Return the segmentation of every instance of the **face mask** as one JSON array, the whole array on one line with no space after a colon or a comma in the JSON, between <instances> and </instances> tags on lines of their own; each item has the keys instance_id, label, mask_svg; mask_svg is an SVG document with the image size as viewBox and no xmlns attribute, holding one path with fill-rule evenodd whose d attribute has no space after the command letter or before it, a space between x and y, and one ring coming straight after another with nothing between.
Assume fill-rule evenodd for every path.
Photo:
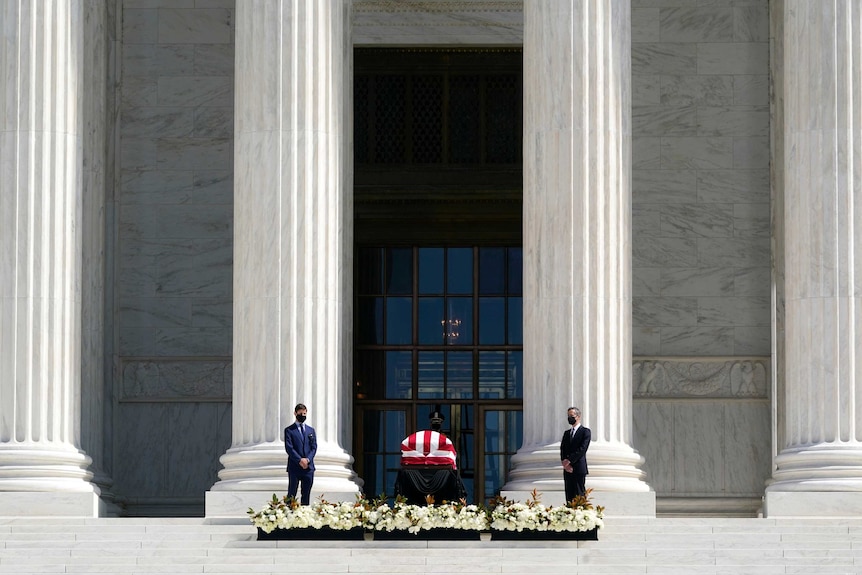
<instances>
[{"instance_id":1,"label":"face mask","mask_svg":"<svg viewBox=\"0 0 862 575\"><path fill-rule=\"evenodd\" d=\"M306 419L306 415L297 415L296 418L298 422L303 423L304 423Z\"/></svg>"},{"instance_id":2,"label":"face mask","mask_svg":"<svg viewBox=\"0 0 862 575\"><path fill-rule=\"evenodd\" d=\"M576 422L576 417L574 416L568 416L568 420L569 424L574 425Z\"/></svg>"}]
</instances>

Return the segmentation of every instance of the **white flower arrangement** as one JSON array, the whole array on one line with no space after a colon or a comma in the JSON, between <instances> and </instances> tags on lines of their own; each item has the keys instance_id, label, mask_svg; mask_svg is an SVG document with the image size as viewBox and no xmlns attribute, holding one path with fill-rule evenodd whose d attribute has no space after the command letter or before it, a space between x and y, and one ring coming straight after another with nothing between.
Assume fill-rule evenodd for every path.
<instances>
[{"instance_id":1,"label":"white flower arrangement","mask_svg":"<svg viewBox=\"0 0 862 575\"><path fill-rule=\"evenodd\" d=\"M489 528L485 509L475 505L467 505L464 501L435 505L432 498L427 506L409 505L401 498L396 498L394 505L390 507L383 496L370 502L361 498L353 502L330 503L322 499L308 506L302 506L293 498L286 496L281 499L275 495L259 512L249 508L248 514L253 525L268 534L277 529L308 528L319 529L325 527L338 530L347 530L359 527L379 531L390 531L403 530L411 533L438 528L444 528L481 531Z\"/></svg>"},{"instance_id":2,"label":"white flower arrangement","mask_svg":"<svg viewBox=\"0 0 862 575\"><path fill-rule=\"evenodd\" d=\"M518 503L499 497L491 500L489 510L481 506L469 505L463 500L435 505L433 498L428 498L428 505L410 505L399 496L391 507L383 496L372 501L360 498L353 502L330 502L320 499L311 505L301 506L296 499L286 496L279 500L276 495L260 511L248 510L251 523L265 533L270 533L276 529L289 529L302 528L344 530L360 528L376 531L404 531L415 534L423 530L448 529L475 531L491 531L578 532L589 531L603 527L603 507L590 504L588 489L586 495L574 499L563 506L547 507L541 504L539 494L534 490L530 499L525 503Z\"/></svg>"},{"instance_id":3,"label":"white flower arrangement","mask_svg":"<svg viewBox=\"0 0 862 575\"><path fill-rule=\"evenodd\" d=\"M490 526L491 530L508 531L529 531L572 532L589 531L603 527L603 508L599 506L594 507L589 501L590 490L588 489L586 495L575 498L564 506L548 507L541 504L539 494L534 490L531 497L526 503L517 503L499 497L491 501Z\"/></svg>"},{"instance_id":4,"label":"white flower arrangement","mask_svg":"<svg viewBox=\"0 0 862 575\"><path fill-rule=\"evenodd\" d=\"M475 505L467 505L464 500L436 505L431 499L426 506L408 504L402 499L398 498L392 507L385 503L381 503L373 507L367 516L369 529L380 531L389 531L404 530L415 534L422 530L441 529L453 529L482 531L488 528L487 514L483 508Z\"/></svg>"},{"instance_id":5,"label":"white flower arrangement","mask_svg":"<svg viewBox=\"0 0 862 575\"><path fill-rule=\"evenodd\" d=\"M321 499L308 506L301 505L293 498L285 496L280 500L275 495L261 511L247 510L252 524L266 533L270 533L276 529L307 528L319 529L325 527L336 530L347 530L359 527L364 528L366 523L367 502L360 499L354 502L343 502L333 503Z\"/></svg>"}]
</instances>

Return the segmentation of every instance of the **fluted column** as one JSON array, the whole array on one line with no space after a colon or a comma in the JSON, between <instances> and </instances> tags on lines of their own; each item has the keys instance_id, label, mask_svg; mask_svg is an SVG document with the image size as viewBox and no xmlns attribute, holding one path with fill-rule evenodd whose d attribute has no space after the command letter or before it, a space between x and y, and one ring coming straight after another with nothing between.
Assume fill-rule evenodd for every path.
<instances>
[{"instance_id":1,"label":"fluted column","mask_svg":"<svg viewBox=\"0 0 862 575\"><path fill-rule=\"evenodd\" d=\"M351 368L352 324L352 99L351 1L285 2L278 0L245 0L236 4L236 67L233 445L221 459L224 467L207 499L207 515L242 513L287 488L286 461L282 435L284 427L293 421L293 406L300 401L309 407L309 422L318 432L318 445L313 497L323 493L328 499L353 498L360 485L345 447L350 431L349 376Z\"/></svg>"},{"instance_id":2,"label":"fluted column","mask_svg":"<svg viewBox=\"0 0 862 575\"><path fill-rule=\"evenodd\" d=\"M857 515L862 512L862 309L860 289L862 242L862 99L862 3L857 0L784 0L772 4L776 89L774 116L781 138L775 138L775 186L774 217L778 219L775 236L778 326L776 372L784 377L776 382L776 412L783 415L776 430L777 453L772 480L767 489L765 510L768 515Z\"/></svg>"},{"instance_id":3,"label":"fluted column","mask_svg":"<svg viewBox=\"0 0 862 575\"><path fill-rule=\"evenodd\" d=\"M90 468L94 475L93 482L99 486L103 500L107 498L113 482L106 468L105 453L106 443L105 312L105 280L106 264L105 219L106 191L111 181L111 173L109 169L108 144L112 133L109 121L108 102L109 78L113 77L109 70L110 46L107 39L111 19L107 0L83 0L83 44L82 89L84 94L82 111L83 139L82 259L82 295L81 422L81 446L93 460Z\"/></svg>"},{"instance_id":4,"label":"fluted column","mask_svg":"<svg viewBox=\"0 0 862 575\"><path fill-rule=\"evenodd\" d=\"M0 127L0 327L0 508L4 515L96 515L99 511L98 489L91 483L90 458L81 450L82 220L83 175L82 130L83 88L80 75L82 68L83 2L76 0L32 0L25 2L0 2Z\"/></svg>"},{"instance_id":5,"label":"fluted column","mask_svg":"<svg viewBox=\"0 0 862 575\"><path fill-rule=\"evenodd\" d=\"M640 469L643 459L631 448L632 424L631 363L630 74L630 5L626 0L531 0L524 4L524 446L513 458L514 467L504 490L511 494L538 489L546 502L564 499L559 447L569 405L582 408L584 424L592 429L587 486L595 489L598 504L614 502L614 511L654 515L654 498ZM638 494L634 497L616 497L607 493Z\"/></svg>"}]
</instances>

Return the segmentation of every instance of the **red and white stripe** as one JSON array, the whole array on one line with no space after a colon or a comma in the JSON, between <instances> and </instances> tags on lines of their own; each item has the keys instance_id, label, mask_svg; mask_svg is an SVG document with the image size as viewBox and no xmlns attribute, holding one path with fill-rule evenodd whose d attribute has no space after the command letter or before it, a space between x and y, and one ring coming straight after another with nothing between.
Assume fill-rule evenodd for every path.
<instances>
[{"instance_id":1,"label":"red and white stripe","mask_svg":"<svg viewBox=\"0 0 862 575\"><path fill-rule=\"evenodd\" d=\"M454 445L447 436L438 432L429 430L423 430L410 435L401 442L401 465L440 465L456 469L456 453Z\"/></svg>"}]
</instances>

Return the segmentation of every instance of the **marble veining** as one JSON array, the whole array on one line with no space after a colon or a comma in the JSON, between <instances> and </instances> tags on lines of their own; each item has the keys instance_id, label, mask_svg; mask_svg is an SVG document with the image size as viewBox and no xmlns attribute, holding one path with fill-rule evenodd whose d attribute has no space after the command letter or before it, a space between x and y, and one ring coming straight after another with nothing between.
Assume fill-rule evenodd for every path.
<instances>
[{"instance_id":1,"label":"marble veining","mask_svg":"<svg viewBox=\"0 0 862 575\"><path fill-rule=\"evenodd\" d=\"M119 400L157 400L164 401L169 398L178 399L204 399L209 401L218 399L224 402L230 401L232 382L232 366L230 360L212 361L172 361L168 360L154 361L126 360L122 366L122 395Z\"/></svg>"},{"instance_id":2,"label":"marble veining","mask_svg":"<svg viewBox=\"0 0 862 575\"><path fill-rule=\"evenodd\" d=\"M100 407L99 397L82 399L82 374L100 370L99 353L101 325L92 315L82 320L82 310L100 312L100 281L82 277L83 271L98 273L103 264L94 257L102 251L100 230L82 230L82 224L97 225L102 212L100 197L105 161L93 152L103 149L100 136L89 133L103 126L104 110L92 100L104 80L94 81L90 75L101 75L100 59L91 55L100 39L84 37L85 33L99 34L101 21L80 2L5 2L0 9L4 48L0 64L0 106L3 110L0 134L0 284L0 394L4 399L0 407L0 492L44 491L48 507L52 501L61 503L64 494L75 493L94 498L101 492L89 467L92 460L82 449L82 408L89 413ZM88 447L100 447L88 428L86 438ZM87 384L87 392L99 391Z\"/></svg>"},{"instance_id":3,"label":"marble veining","mask_svg":"<svg viewBox=\"0 0 862 575\"><path fill-rule=\"evenodd\" d=\"M532 399L524 404L524 444L515 457L504 491L527 491L558 477L558 455L551 447L558 441L559 427L556 419L547 415L562 405L581 400L586 422L593 430L591 481L594 486L613 485L615 490L646 495L649 490L641 471L642 457L631 448L631 426L626 415L630 405L629 385L631 316L630 273L631 212L628 147L624 143L632 126L630 81L631 19L628 3L593 0L586 11L577 3L524 2L524 299L533 303L524 313L524 366L525 396ZM571 274L571 262L579 262L576 273ZM554 345L543 334L554 333ZM572 325L583 326L578 331L566 328ZM582 76L585 68L597 71Z\"/></svg>"},{"instance_id":4,"label":"marble veining","mask_svg":"<svg viewBox=\"0 0 862 575\"><path fill-rule=\"evenodd\" d=\"M682 43L699 42L707 42L711 43L730 42L734 40L734 12L730 6L722 7L666 8L660 9L660 41L665 42L678 42Z\"/></svg>"},{"instance_id":5,"label":"marble veining","mask_svg":"<svg viewBox=\"0 0 862 575\"><path fill-rule=\"evenodd\" d=\"M662 75L660 83L660 103L665 106L728 106L735 103L734 98L734 77L729 75L707 75L703 76L691 75Z\"/></svg>"},{"instance_id":6,"label":"marble veining","mask_svg":"<svg viewBox=\"0 0 862 575\"><path fill-rule=\"evenodd\" d=\"M349 97L352 4L351 0L287 4L276 0L236 4L236 56L234 264L233 417L230 446L221 458L223 467L211 489L215 492L260 491L262 495L285 482L282 431L293 419L293 406L300 401L308 406L310 421L317 430L319 447L315 485L327 485L335 492L356 493L362 483L351 468L352 459L342 446L350 418L326 417L322 414L350 412L342 387L350 380L352 249L352 185L349 154ZM289 49L296 44L304 46L300 52Z\"/></svg>"},{"instance_id":7,"label":"marble veining","mask_svg":"<svg viewBox=\"0 0 862 575\"><path fill-rule=\"evenodd\" d=\"M350 218L333 222L316 214L352 208L314 187L295 205L296 220L273 223L271 197L234 207L233 158L259 158L262 172L277 172L283 165L269 151L292 142L291 138L250 140L248 126L272 126L272 84L260 84L261 101L234 109L234 85L249 86L249 67L272 65L273 50L263 50L262 35L249 50L234 50L235 14L243 3L232 0L123 0L119 11L114 3L88 2L87 7L120 12L120 27L96 17L87 33L93 52L106 40L118 64L119 110L85 112L86 129L68 134L97 134L91 141L81 137L87 168L81 175L86 190L101 190L112 167L94 150L113 146L112 128L97 119L103 113L118 118L118 181L109 196L118 203L104 206L85 193L86 214L79 227L84 241L81 293L88 310L98 308L100 260L102 238L92 232L104 211L117 215L116 280L108 280L115 297L120 354L165 356L231 354L235 304L242 321L266 327L270 315L290 310L234 297L233 271L260 279L263 298L275 293L274 274L250 255L296 245L290 265L303 270L302 256L325 237L349 238ZM629 327L635 352L656 355L673 353L759 355L770 352L769 193L769 95L766 0L633 0L631 14L601 13L611 3L590 4L610 26L631 29L632 48L614 53L631 56L632 83L607 92L607 142L632 131L632 211L611 224L630 228L633 258L631 303L626 278L609 276L605 295L620 304L606 310L614 323L630 304L637 327ZM386 45L519 45L524 37L524 2L450 2L357 0L355 11L340 14L354 43ZM230 431L223 433L217 449L186 446L175 459L133 471L144 475L182 473L182 461L189 459L206 472L182 485L212 483L218 455L230 447ZM100 326L82 306L82 363L91 362L82 374L93 381L81 414L101 412L98 377ZM613 149L604 171L575 170L574 180L620 190L626 150ZM245 220L272 227L297 242L276 239L234 245L234 208ZM350 156L340 141L326 134L315 141L335 164ZM190 382L203 396L215 390L179 374L194 368L177 359L165 378ZM289 361L303 375L322 359L298 346ZM96 94L105 87L96 63L74 79ZM251 361L274 354L290 330L285 327L273 340L247 352ZM344 294L344 278L316 268L304 275L315 286L328 286L332 276ZM323 313L327 325L336 325L331 316L351 317L349 296ZM541 140L550 160L566 166L570 159L551 138ZM303 234L283 232L311 222L340 230ZM82 446L99 450L98 428L82 428ZM320 81L349 84L349 72L329 80L328 64L316 72ZM823 287L842 285L826 268L814 274ZM616 360L586 360L583 371L592 374L604 364L616 369ZM562 205L556 197L538 206L547 213L558 212ZM217 426L230 426L230 408L222 404ZM116 467L118 485L130 485L127 466ZM618 414L593 406L593 414L611 422ZM238 187L262 183L246 174L236 181ZM810 182L815 173L800 170L792 176ZM547 74L549 61L531 67L534 73ZM693 480L686 493L702 492L704 485ZM291 297L302 298L302 286L289 286ZM657 462L672 466L672 459L656 451ZM835 348L843 354L853 346L842 340ZM816 314L790 306L801 318ZM201 442L206 435L179 428ZM4 134L1 146L10 151L12 140ZM309 173L325 178L333 172L321 169ZM269 416L266 411L251 411L258 420ZM6 309L0 322L15 323ZM250 377L272 374L249 368ZM119 416L120 427L135 424ZM835 304L846 312L848 299ZM621 358L628 352L608 347ZM277 105L292 106L292 96ZM194 425L205 423L191 412ZM525 114L525 126L537 120ZM234 124L246 128L234 136ZM171 489L162 479L158 489ZM817 240L818 249L831 243Z\"/></svg>"},{"instance_id":8,"label":"marble veining","mask_svg":"<svg viewBox=\"0 0 862 575\"><path fill-rule=\"evenodd\" d=\"M771 484L767 487L766 508L778 515L793 514L789 505L780 505L782 492L802 492L819 507L845 498L848 505L837 514L859 514L860 502L849 498L862 490L862 476L857 472L862 431L858 415L858 398L862 389L857 356L860 350L860 296L857 279L861 238L858 222L858 143L856 137L836 137L836 125L859 114L859 99L849 97L862 78L862 65L855 56L862 45L858 32L858 5L840 1L827 10L799 0L787 0L776 8L776 46L781 72L775 87L780 104L783 138L776 147L773 161L781 168L784 193L776 221L776 268L784 272L777 312L784 327L783 340L776 359L785 376L779 399L787 410L779 424L778 450Z\"/></svg>"}]
</instances>

